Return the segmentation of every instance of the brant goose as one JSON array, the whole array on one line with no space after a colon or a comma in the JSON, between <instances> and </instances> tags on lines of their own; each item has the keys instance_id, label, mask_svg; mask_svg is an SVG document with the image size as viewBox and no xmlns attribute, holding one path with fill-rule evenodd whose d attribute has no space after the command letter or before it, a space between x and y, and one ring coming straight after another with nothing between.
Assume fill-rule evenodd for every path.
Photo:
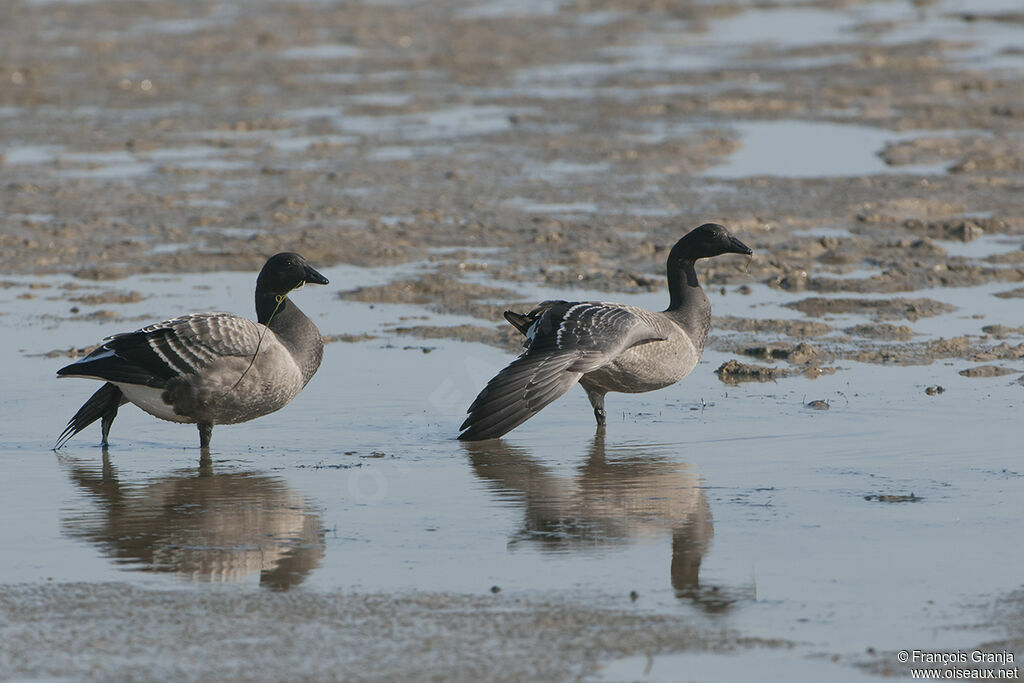
<instances>
[{"instance_id":1,"label":"brant goose","mask_svg":"<svg viewBox=\"0 0 1024 683\"><path fill-rule=\"evenodd\" d=\"M586 391L599 426L605 425L604 395L610 391L637 393L663 388L681 380L698 364L711 323L711 305L699 284L694 267L696 260L728 253L751 255L752 251L719 224L704 224L682 237L671 250L666 264L670 302L665 312L653 312L638 307L602 302L544 301L526 315L508 311L503 316L525 336L525 352L488 382L469 408L458 439L474 441L500 437L521 424L579 382Z\"/></svg>"},{"instance_id":2,"label":"brant goose","mask_svg":"<svg viewBox=\"0 0 1024 683\"><path fill-rule=\"evenodd\" d=\"M198 424L201 448L208 449L214 424L236 424L282 409L302 390L321 364L324 340L315 325L287 296L305 283L328 284L328 280L297 253L279 253L269 258L256 279L255 300L258 323L231 314L216 312L192 314L160 322L132 332L111 336L89 355L57 371L58 377L84 377L107 382L74 414L55 445L55 450L96 420L101 418L102 446L106 447L110 428L120 406L130 401L157 418L177 422Z\"/></svg>"}]
</instances>

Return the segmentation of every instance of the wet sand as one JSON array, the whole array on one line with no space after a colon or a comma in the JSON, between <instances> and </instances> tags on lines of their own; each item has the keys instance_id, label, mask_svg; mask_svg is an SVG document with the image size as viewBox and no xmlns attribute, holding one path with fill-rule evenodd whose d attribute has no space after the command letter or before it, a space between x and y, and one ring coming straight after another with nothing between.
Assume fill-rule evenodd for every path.
<instances>
[{"instance_id":1,"label":"wet sand","mask_svg":"<svg viewBox=\"0 0 1024 683\"><path fill-rule=\"evenodd\" d=\"M148 590L108 584L14 586L0 594L0 608L16 625L5 627L5 676L105 680L356 680L450 680L459 681L576 680L597 673L604 658L686 651L730 652L738 648L785 648L786 642L743 638L727 630L696 629L684 619L623 609L623 598L608 598L605 605L547 602L493 595L305 593L243 593L227 590L199 593ZM201 626L188 615L204 614ZM211 656L210 643L217 643L216 656ZM111 624L111 614L126 616Z\"/></svg>"},{"instance_id":2,"label":"wet sand","mask_svg":"<svg viewBox=\"0 0 1024 683\"><path fill-rule=\"evenodd\" d=\"M316 492L312 527L329 529L345 513L370 529L359 540L305 541L306 576L342 575L319 565L394 533L306 477L326 472L376 472L423 457L454 478L469 457L446 442L473 391L520 343L500 312L553 297L614 299L659 308L667 248L688 229L708 220L724 223L756 251L754 258L718 258L701 270L717 316L707 359L678 392L619 402L621 448L674 444L700 467L700 481L717 513L716 541L695 542L725 586L747 586L754 561L735 539L760 549L762 586L793 576L814 585L820 600L802 610L795 586L774 603L740 589L727 621L692 624L671 598L640 615L628 599L626 554L615 579L593 577L586 546L644 548L636 539L675 533L671 524L615 531L564 486L526 492L514 476L477 477L509 495L554 505L522 514L590 519L598 530L526 525L524 539L567 539L584 596L564 603L540 588L490 596L428 578L423 585L383 581L368 592L334 578L306 593L207 592L161 583L141 591L117 563L171 565L170 574L215 574L117 547L106 525L20 539L0 596L8 624L0 648L0 675L161 678L329 676L329 664L347 667L346 677L573 678L597 672L597 662L646 653L773 648L801 659L841 656L833 676L892 672L892 652L913 642L860 642L836 623L870 624L820 573L842 567L766 570L782 561L756 542L760 534L780 545L829 521L835 501L880 506L849 512L883 527L839 529L888 553L913 532L939 543L928 531L964 520L962 548L986 537L1000 548L1010 524L997 509L976 506L1018 500L1015 464L1024 339L1019 303L1024 279L1024 52L1024 19L1012 2L808 2L750 7L744 2L246 2L33 1L0 7L0 288L5 344L24 360L2 405L17 425L0 448L12 471L23 471L88 392L84 385L41 389L58 363L107 334L197 307L247 312L252 274L273 251L294 249L322 267L339 266L328 294L301 293L329 340L327 371L347 379L352 356L371 366L396 363L394 353L471 359L400 399L374 393L373 414L336 387L310 385L310 395L344 402L348 414L299 407L248 432L226 430L217 472L253 463L252 440L286 458L256 464ZM935 644L1021 643L1005 610L965 632L956 604L984 614L1020 602L1009 579L993 569L980 584L959 564L942 598L915 593L903 601L870 580L847 576L855 594L875 596L893 635L919 638L936 619L957 634ZM219 610L259 613L253 633L216 670L151 651L178 628L173 604L188 605L197 628ZM519 459L572 469L559 449L593 465L587 413L574 404L535 419ZM48 460L50 493L6 497L41 516L96 500L108 525L109 499ZM122 435L141 459L194 436L125 415ZM371 558L385 564L438 553L417 529ZM164 480L120 456L130 486L165 497ZM60 567L40 538L91 568L61 572L52 586L38 572ZM553 559L541 552L516 566L522 576L546 575ZM483 575L502 574L504 548L482 559ZM737 417L760 447L731 446ZM110 619L112 636L100 642L82 623ZM238 624L225 616L208 626L217 641ZM162 520L156 549L181 545ZM307 428L305 449L283 437L297 425ZM389 498L381 515L400 518L406 504ZM218 292L205 290L189 273L208 273ZM101 657L138 647L154 657ZM751 449L766 460L746 479ZM812 680L821 672L803 668L787 677ZM914 581L909 562L891 582ZM940 600L944 614L928 613L927 599ZM617 495L610 475L596 490ZM217 488L204 505L229 499ZM669 591L659 574L649 590Z\"/></svg>"},{"instance_id":3,"label":"wet sand","mask_svg":"<svg viewBox=\"0 0 1024 683\"><path fill-rule=\"evenodd\" d=\"M854 291L896 301L916 290L1000 283L1008 291L1024 279L1024 207L1019 190L1022 81L1018 14L980 6L966 14L951 3L815 3L751 10L740 4L672 3L647 7L448 3L280 4L232 5L200 1L166 6L130 2L24 3L2 23L0 38L10 48L0 106L3 125L4 232L0 265L6 273L68 273L105 282L138 274L257 268L268 253L292 248L324 264L387 265L432 258L439 277L463 280L469 261L479 276L551 287L579 286L602 292L661 291L664 251L686 230L708 219L728 225L757 251L753 261L719 259L704 276L716 288L761 282L785 292L821 296ZM925 362L944 356L921 343L849 349L836 340L833 355L872 362ZM461 313L481 295L454 287L430 304ZM1002 354L979 327L955 357ZM377 300L396 301L403 295L384 287ZM827 307L805 313L822 319Z\"/></svg>"}]
</instances>

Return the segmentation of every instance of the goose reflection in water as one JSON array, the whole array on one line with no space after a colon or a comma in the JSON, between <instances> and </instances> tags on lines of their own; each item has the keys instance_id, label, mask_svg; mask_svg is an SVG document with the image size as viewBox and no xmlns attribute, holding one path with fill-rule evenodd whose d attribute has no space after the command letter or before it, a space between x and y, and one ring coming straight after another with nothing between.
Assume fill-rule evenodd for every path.
<instances>
[{"instance_id":1,"label":"goose reflection in water","mask_svg":"<svg viewBox=\"0 0 1024 683\"><path fill-rule=\"evenodd\" d=\"M603 429L596 432L586 460L572 476L560 476L521 449L499 441L465 442L474 473L501 492L515 493L525 508L525 526L510 543L510 547L523 542L539 544L544 549L574 551L671 535L670 579L676 596L712 613L725 611L741 598L753 598L753 588L732 590L700 584L700 566L714 535L711 511L698 476L685 464L657 454L658 447L621 446L606 450Z\"/></svg>"},{"instance_id":2,"label":"goose reflection in water","mask_svg":"<svg viewBox=\"0 0 1024 683\"><path fill-rule=\"evenodd\" d=\"M273 590L285 590L302 582L308 574L319 566L325 547L320 516L300 493L289 487L282 479L253 472L214 472L209 459L202 460L199 469L185 470L138 484L124 484L104 452L102 468L98 469L95 462L60 458L72 481L85 493L92 504L88 510L65 511L61 524L66 535L95 543L119 563L145 571L177 573L193 579L214 582L239 582L258 574L260 584Z\"/></svg>"}]
</instances>

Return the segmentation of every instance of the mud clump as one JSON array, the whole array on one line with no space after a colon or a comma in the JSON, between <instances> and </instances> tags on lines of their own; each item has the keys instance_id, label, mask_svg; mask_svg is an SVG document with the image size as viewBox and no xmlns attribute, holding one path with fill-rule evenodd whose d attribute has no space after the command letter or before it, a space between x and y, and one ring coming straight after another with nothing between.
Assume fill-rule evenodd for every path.
<instances>
[{"instance_id":1,"label":"mud clump","mask_svg":"<svg viewBox=\"0 0 1024 683\"><path fill-rule=\"evenodd\" d=\"M905 319L913 322L921 318L932 317L955 310L955 306L928 298L919 298L913 299L897 298L877 300L871 299L839 299L820 297L813 297L784 305L811 316L842 315L853 314L870 315L877 319Z\"/></svg>"},{"instance_id":2,"label":"mud clump","mask_svg":"<svg viewBox=\"0 0 1024 683\"><path fill-rule=\"evenodd\" d=\"M997 339L1004 339L1010 337L1024 335L1024 327L1011 327L1000 324L988 325L983 327L982 330L985 334L989 334Z\"/></svg>"},{"instance_id":3,"label":"mud clump","mask_svg":"<svg viewBox=\"0 0 1024 683\"><path fill-rule=\"evenodd\" d=\"M78 278L99 281L109 281L122 279L134 274L135 270L127 267L109 264L99 264L79 269L73 272L73 275Z\"/></svg>"},{"instance_id":4,"label":"mud clump","mask_svg":"<svg viewBox=\"0 0 1024 683\"><path fill-rule=\"evenodd\" d=\"M988 233L997 233L1005 231L1006 223L998 218L949 219L930 221L922 221L918 219L908 219L903 222L903 227L913 232L923 234L933 239L968 242L972 241Z\"/></svg>"},{"instance_id":5,"label":"mud clump","mask_svg":"<svg viewBox=\"0 0 1024 683\"><path fill-rule=\"evenodd\" d=\"M783 335L795 338L806 338L822 336L832 332L832 327L828 324L815 321L776 319L754 319L731 316L715 317L713 323L714 328L758 334L764 334Z\"/></svg>"},{"instance_id":6,"label":"mud clump","mask_svg":"<svg viewBox=\"0 0 1024 683\"><path fill-rule=\"evenodd\" d=\"M366 302L393 303L428 304L453 298L469 298L504 297L513 296L509 290L468 283L440 273L430 273L414 280L400 280L377 286L360 287L353 290L339 292L338 296L343 299Z\"/></svg>"},{"instance_id":7,"label":"mud clump","mask_svg":"<svg viewBox=\"0 0 1024 683\"><path fill-rule=\"evenodd\" d=\"M947 170L952 173L996 172L1019 171L1024 169L1024 164L1021 160L1022 144L999 137L964 136L960 137L923 137L912 140L890 144L881 153L882 158L891 166L899 166L907 164L942 163L947 165ZM997 108L992 113L1013 114L1013 109Z\"/></svg>"},{"instance_id":8,"label":"mud clump","mask_svg":"<svg viewBox=\"0 0 1024 683\"><path fill-rule=\"evenodd\" d=\"M913 331L909 326L903 325L898 326L886 323L867 323L845 328L843 331L848 335L873 339L900 341L906 341L912 339L914 335Z\"/></svg>"},{"instance_id":9,"label":"mud clump","mask_svg":"<svg viewBox=\"0 0 1024 683\"><path fill-rule=\"evenodd\" d=\"M516 330L506 325L492 328L469 324L452 326L408 326L391 328L387 331L402 335L409 335L425 339L455 339L461 341L483 343L512 350L521 350L522 337Z\"/></svg>"},{"instance_id":10,"label":"mud clump","mask_svg":"<svg viewBox=\"0 0 1024 683\"><path fill-rule=\"evenodd\" d=\"M958 374L965 377L978 378L989 378L1013 374L1018 371L1012 369L993 365L982 365L960 371Z\"/></svg>"},{"instance_id":11,"label":"mud clump","mask_svg":"<svg viewBox=\"0 0 1024 683\"><path fill-rule=\"evenodd\" d=\"M377 335L365 333L357 334L343 334L323 335L324 344L337 342L346 343L355 343L377 339Z\"/></svg>"},{"instance_id":12,"label":"mud clump","mask_svg":"<svg viewBox=\"0 0 1024 683\"><path fill-rule=\"evenodd\" d=\"M765 359L779 359L786 360L791 363L801 365L809 363L820 356L819 350L804 341L796 345L779 343L750 347L743 350L744 355Z\"/></svg>"},{"instance_id":13,"label":"mud clump","mask_svg":"<svg viewBox=\"0 0 1024 683\"><path fill-rule=\"evenodd\" d=\"M958 357L964 354L974 346L972 339L966 336L960 336L951 338L945 338L933 341L926 344L926 349L928 354L934 357Z\"/></svg>"},{"instance_id":14,"label":"mud clump","mask_svg":"<svg viewBox=\"0 0 1024 683\"><path fill-rule=\"evenodd\" d=\"M965 210L965 205L959 202L952 202L939 199L928 199L916 197L901 197L875 202L868 202L860 206L855 218L860 222L868 224L881 223L893 223L897 224L907 219L919 219L923 217L936 217L962 214Z\"/></svg>"},{"instance_id":15,"label":"mud clump","mask_svg":"<svg viewBox=\"0 0 1024 683\"><path fill-rule=\"evenodd\" d=\"M989 362L997 360L1016 360L1024 357L1024 343L1013 346L1005 342L997 346L974 349L972 353L964 355L970 360L978 362Z\"/></svg>"},{"instance_id":16,"label":"mud clump","mask_svg":"<svg viewBox=\"0 0 1024 683\"><path fill-rule=\"evenodd\" d=\"M912 493L910 494L870 494L863 497L867 501L872 501L888 503L897 503L920 502L924 499Z\"/></svg>"},{"instance_id":17,"label":"mud clump","mask_svg":"<svg viewBox=\"0 0 1024 683\"><path fill-rule=\"evenodd\" d=\"M743 381L767 382L791 375L795 371L767 366L745 364L735 360L731 360L722 364L715 372L721 381L727 384L736 385Z\"/></svg>"},{"instance_id":18,"label":"mud clump","mask_svg":"<svg viewBox=\"0 0 1024 683\"><path fill-rule=\"evenodd\" d=\"M984 260L989 263L998 264L1017 264L1024 263L1024 250L1020 249L1015 249L1011 250L989 255Z\"/></svg>"},{"instance_id":19,"label":"mud clump","mask_svg":"<svg viewBox=\"0 0 1024 683\"><path fill-rule=\"evenodd\" d=\"M83 357L97 348L95 345L91 347L72 347L64 349L55 349L39 354L26 354L27 357L59 358L76 358Z\"/></svg>"},{"instance_id":20,"label":"mud clump","mask_svg":"<svg viewBox=\"0 0 1024 683\"><path fill-rule=\"evenodd\" d=\"M429 305L435 310L451 313L474 313L477 307L473 305L483 299L512 300L516 298L516 294L506 289L470 283L439 273L428 273L416 279L394 281L383 285L363 287L338 293L339 298L355 301L379 303L395 303Z\"/></svg>"},{"instance_id":21,"label":"mud clump","mask_svg":"<svg viewBox=\"0 0 1024 683\"><path fill-rule=\"evenodd\" d=\"M821 293L884 293L905 292L928 288L980 285L990 282L1024 282L1024 270L1016 268L997 268L962 262L949 261L934 254L927 256L919 253L914 261L904 261L877 275L863 278L841 278L821 276L805 279L799 288L781 287L790 291L811 291ZM923 240L915 244L924 244Z\"/></svg>"},{"instance_id":22,"label":"mud clump","mask_svg":"<svg viewBox=\"0 0 1024 683\"><path fill-rule=\"evenodd\" d=\"M107 292L95 294L87 294L80 296L68 298L68 300L74 302L86 305L117 304L124 304L142 302L146 297L140 293L135 291L129 291L127 292Z\"/></svg>"}]
</instances>

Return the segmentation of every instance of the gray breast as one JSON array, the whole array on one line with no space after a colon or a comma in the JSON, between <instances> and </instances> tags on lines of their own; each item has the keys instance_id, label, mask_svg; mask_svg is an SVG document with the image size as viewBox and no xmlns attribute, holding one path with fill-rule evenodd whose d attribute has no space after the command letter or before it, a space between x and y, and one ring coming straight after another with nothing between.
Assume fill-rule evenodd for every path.
<instances>
[{"instance_id":1,"label":"gray breast","mask_svg":"<svg viewBox=\"0 0 1024 683\"><path fill-rule=\"evenodd\" d=\"M164 401L172 405L177 414L187 415L194 420L222 424L233 424L243 422L277 411L289 403L301 390L307 381L289 350L277 340L272 331L267 332L255 358L231 357L220 359L200 374L183 376L169 381L163 396Z\"/></svg>"},{"instance_id":2,"label":"gray breast","mask_svg":"<svg viewBox=\"0 0 1024 683\"><path fill-rule=\"evenodd\" d=\"M664 341L653 341L633 346L602 367L584 374L580 382L588 391L594 389L605 392L641 393L666 387L680 381L692 371L700 359L701 351L681 328L662 313L656 313L637 308L629 307L631 312L642 317L664 337Z\"/></svg>"}]
</instances>

